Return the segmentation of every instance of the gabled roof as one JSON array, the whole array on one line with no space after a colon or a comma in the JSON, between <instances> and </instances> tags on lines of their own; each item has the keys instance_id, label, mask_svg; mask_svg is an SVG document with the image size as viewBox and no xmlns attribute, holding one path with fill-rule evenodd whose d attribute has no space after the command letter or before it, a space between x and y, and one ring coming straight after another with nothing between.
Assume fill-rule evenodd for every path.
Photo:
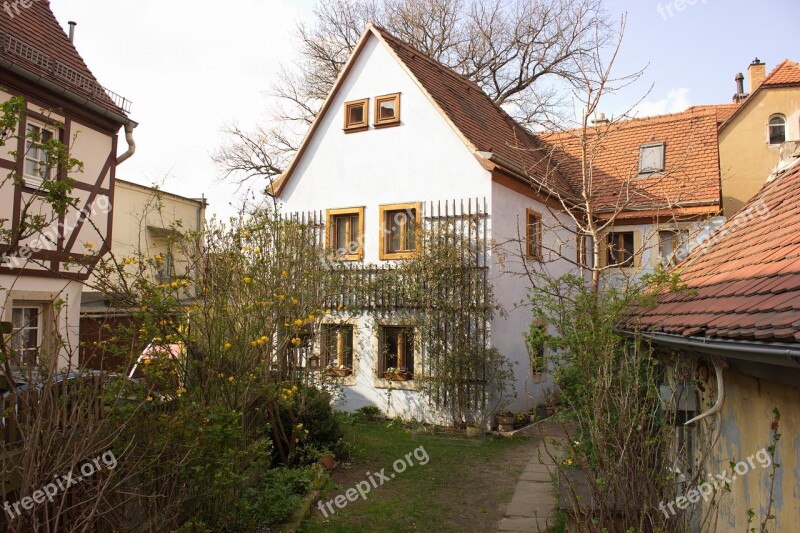
<instances>
[{"instance_id":1,"label":"gabled roof","mask_svg":"<svg viewBox=\"0 0 800 533\"><path fill-rule=\"evenodd\" d=\"M587 158L591 161L592 176L590 190L597 212L614 211L621 207L625 207L619 218L634 218L662 215L706 215L719 211L720 195L719 152L717 132L719 110L714 106L701 106L679 113L615 122L590 128L586 133ZM573 190L582 190L581 129L538 136L542 144L550 149L562 175L568 176ZM665 172L658 174L640 176L638 170L641 145L665 143Z\"/></svg>"},{"instance_id":2,"label":"gabled roof","mask_svg":"<svg viewBox=\"0 0 800 533\"><path fill-rule=\"evenodd\" d=\"M0 58L23 68L54 83L60 87L76 93L115 113L124 117L128 110L129 102L121 97L105 90L92 73L56 19L47 0L35 1L26 9L18 4L5 6L0 14Z\"/></svg>"},{"instance_id":3,"label":"gabled roof","mask_svg":"<svg viewBox=\"0 0 800 533\"><path fill-rule=\"evenodd\" d=\"M778 65L765 79L760 86L771 87L780 87L785 86L800 85L800 65L797 63L787 59Z\"/></svg>"},{"instance_id":4,"label":"gabled roof","mask_svg":"<svg viewBox=\"0 0 800 533\"><path fill-rule=\"evenodd\" d=\"M749 102L753 101L754 96L765 90L777 88L800 86L800 65L787 59L776 66L764 80L734 111L720 126L720 131L727 127L742 110L748 107Z\"/></svg>"},{"instance_id":5,"label":"gabled roof","mask_svg":"<svg viewBox=\"0 0 800 533\"><path fill-rule=\"evenodd\" d=\"M368 39L372 36L376 37L405 69L471 151L478 157L490 153L507 163L516 172L533 178L546 189L556 190L566 197L571 194L569 183L554 170L546 153L541 149L533 135L513 120L502 108L497 105L473 82L461 76L374 24L369 24L292 162L274 185L275 193L280 195L312 137L322 116L329 110L333 99Z\"/></svg>"},{"instance_id":6,"label":"gabled roof","mask_svg":"<svg viewBox=\"0 0 800 533\"><path fill-rule=\"evenodd\" d=\"M718 104L700 105L689 107L687 111L701 112L706 111L714 111L716 114L718 125L724 123L739 107L739 103L731 103L729 104Z\"/></svg>"},{"instance_id":7,"label":"gabled roof","mask_svg":"<svg viewBox=\"0 0 800 533\"><path fill-rule=\"evenodd\" d=\"M662 293L655 308L640 309L635 321L640 329L696 339L743 340L789 343L800 343L800 201L800 159L794 165L766 183L758 194L710 240L711 246L700 245L679 267L681 282L686 284L686 290Z\"/></svg>"}]
</instances>

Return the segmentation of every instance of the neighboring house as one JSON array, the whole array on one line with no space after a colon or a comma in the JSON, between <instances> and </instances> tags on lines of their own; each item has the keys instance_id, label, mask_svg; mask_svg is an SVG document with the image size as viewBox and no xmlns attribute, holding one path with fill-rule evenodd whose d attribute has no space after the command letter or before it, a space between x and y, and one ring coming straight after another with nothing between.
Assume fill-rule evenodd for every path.
<instances>
[{"instance_id":1,"label":"neighboring house","mask_svg":"<svg viewBox=\"0 0 800 533\"><path fill-rule=\"evenodd\" d=\"M600 243L600 266L621 265L610 270L611 274L633 276L652 271L659 265L669 266L674 264L709 218L720 212L719 157L717 135L720 111L710 107L696 107L680 113L614 122L599 120L586 133L584 143L588 148L586 168L595 216L600 224L614 221ZM573 188L579 191L582 186L581 129L539 136L541 143L549 149L559 171L573 182Z\"/></svg>"},{"instance_id":2,"label":"neighboring house","mask_svg":"<svg viewBox=\"0 0 800 533\"><path fill-rule=\"evenodd\" d=\"M0 218L7 219L6 228L16 227L20 222L21 207L42 193L41 185L44 179L64 179L61 169L42 169L43 155L23 139L29 131L37 131L43 139L56 138L70 147L70 156L84 162L83 171L72 175L75 180L73 196L77 198L77 205L34 238L23 243L22 252L0 248L5 255L0 270L0 313L2 320L13 323L14 333L12 343L23 363L35 363L42 355L50 355L61 367L77 359L79 314L82 287L98 257L110 249L112 233L110 213L114 197L114 178L116 167L133 153L132 132L136 124L127 117L130 103L99 84L54 16L48 2L36 2L12 17L0 16L0 97L5 101L14 96L24 96L28 109L19 126L20 143L16 146L6 146L0 153L0 164L6 173L14 171L23 178L20 185L7 181L0 191ZM130 149L118 158L118 133L124 125ZM16 162L10 152L15 150L22 154ZM59 337L64 344L57 348Z\"/></svg>"},{"instance_id":3,"label":"neighboring house","mask_svg":"<svg viewBox=\"0 0 800 533\"><path fill-rule=\"evenodd\" d=\"M531 312L519 303L525 300L530 282L522 273L524 265L554 277L579 271L579 237L555 196L568 202L580 195L573 160L555 164L553 160L569 159L569 151L555 149L552 138L546 143L517 124L475 85L374 25L369 25L291 164L270 189L289 213L320 213L330 249L347 249L340 259L360 268L390 264L415 255L417 247L408 237L414 227L445 218L464 220L463 214L477 210L491 246L476 266L486 267L495 297L502 309L487 326L487 343L514 362L514 400L509 407L519 411L543 399L543 392L552 382L541 383L532 375L523 334L530 327ZM648 178L623 186L638 197L623 229L633 228L632 245L639 224L651 224L663 215L664 231L677 231L719 210L719 188L715 111L653 119L651 128L645 120L623 128L617 147L626 156L619 169L606 168L599 189L611 192L621 186L617 177L637 172L642 145L647 144ZM390 307L351 309L339 320L327 319L331 328L341 326L336 345L353 349L355 356L344 360L356 367L344 383L345 409L354 409L366 404L386 406L388 388L396 399L389 408L391 414L431 418L427 404L417 395L413 381L397 385L382 378L386 366L412 361L417 370L424 366L425 347L421 345L413 314ZM670 172L662 179L652 178L674 162L682 171ZM658 182L660 189L640 188L645 183ZM681 129L675 138L668 130L671 126Z\"/></svg>"},{"instance_id":4,"label":"neighboring house","mask_svg":"<svg viewBox=\"0 0 800 533\"><path fill-rule=\"evenodd\" d=\"M205 198L190 198L116 178L113 217L113 237L110 250L117 262L125 266L125 259L161 257L160 267L150 281L157 284L169 283L182 276L192 273L193 266L174 244L186 235L200 233L204 228L207 203ZM107 297L93 288L91 282L84 288L81 312L81 362L94 369L113 368L117 360L106 361L106 353L96 348L96 344L106 339L116 326L129 325L129 314L126 309L110 309ZM188 289L183 289L180 294L189 300L192 296ZM132 272L139 266L130 264L125 267Z\"/></svg>"},{"instance_id":5,"label":"neighboring house","mask_svg":"<svg viewBox=\"0 0 800 533\"><path fill-rule=\"evenodd\" d=\"M709 434L716 426L719 435L705 464L695 466L715 476L728 471L730 493L719 491L719 530L742 531L759 526L766 516L772 492L770 531L795 531L800 521L797 497L800 492L800 294L800 153L796 142L790 168L772 175L755 197L722 227L710 243L695 250L679 269L686 290L661 294L657 306L640 310L628 327L640 331L666 353L694 365L694 376L703 384L697 408L689 417L706 412L713 415L694 424ZM781 412L778 430L782 434L775 456L769 461L764 451L771 445L775 407ZM702 450L694 450L695 461L702 456ZM750 509L756 513L751 524L748 515ZM771 463L776 464L773 487Z\"/></svg>"},{"instance_id":6,"label":"neighboring house","mask_svg":"<svg viewBox=\"0 0 800 533\"><path fill-rule=\"evenodd\" d=\"M765 75L766 65L757 59L749 67L749 94L744 90L744 78L740 73L737 77L737 93L733 99L740 104L735 112L721 125L719 134L724 214L729 217L739 211L746 202L761 189L764 177L773 172L780 158L783 142L800 140L800 65L792 61L786 60L779 64L769 75Z\"/></svg>"}]
</instances>

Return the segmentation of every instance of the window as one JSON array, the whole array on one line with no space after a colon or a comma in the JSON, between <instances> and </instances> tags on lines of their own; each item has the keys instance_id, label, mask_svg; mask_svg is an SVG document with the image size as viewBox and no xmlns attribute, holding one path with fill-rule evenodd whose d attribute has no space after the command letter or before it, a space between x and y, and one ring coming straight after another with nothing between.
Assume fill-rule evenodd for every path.
<instances>
[{"instance_id":1,"label":"window","mask_svg":"<svg viewBox=\"0 0 800 533\"><path fill-rule=\"evenodd\" d=\"M689 230L669 230L659 232L659 244L661 264L666 267L671 267L678 263L685 257L686 245L689 240Z\"/></svg>"},{"instance_id":2,"label":"window","mask_svg":"<svg viewBox=\"0 0 800 533\"><path fill-rule=\"evenodd\" d=\"M400 93L382 96L376 98L375 109L374 126L378 127L383 126L398 125L400 121Z\"/></svg>"},{"instance_id":3,"label":"window","mask_svg":"<svg viewBox=\"0 0 800 533\"><path fill-rule=\"evenodd\" d=\"M43 145L54 138L54 133L50 130L34 124L28 124L23 174L26 185L35 188L39 188L44 181L51 178L51 170L47 162L48 157Z\"/></svg>"},{"instance_id":4,"label":"window","mask_svg":"<svg viewBox=\"0 0 800 533\"><path fill-rule=\"evenodd\" d=\"M395 204L380 207L381 226L380 243L380 259L384 260L393 259L402 259L412 257L419 251L419 241L417 233L421 224L421 203L409 203L407 204Z\"/></svg>"},{"instance_id":5,"label":"window","mask_svg":"<svg viewBox=\"0 0 800 533\"><path fill-rule=\"evenodd\" d=\"M171 282L175 274L174 265L174 259L171 251L166 251L168 252L159 255L162 260L157 262L159 263L158 270L158 279L161 284Z\"/></svg>"},{"instance_id":6,"label":"window","mask_svg":"<svg viewBox=\"0 0 800 533\"><path fill-rule=\"evenodd\" d=\"M361 131L368 128L368 99L354 101L345 103L344 127L345 131Z\"/></svg>"},{"instance_id":7,"label":"window","mask_svg":"<svg viewBox=\"0 0 800 533\"><path fill-rule=\"evenodd\" d=\"M782 115L774 115L769 120L768 132L769 134L769 144L780 144L786 141L786 118Z\"/></svg>"},{"instance_id":8,"label":"window","mask_svg":"<svg viewBox=\"0 0 800 533\"><path fill-rule=\"evenodd\" d=\"M665 167L665 143L657 143L655 144L648 144L640 146L639 165L639 174L650 174L663 171Z\"/></svg>"},{"instance_id":9,"label":"window","mask_svg":"<svg viewBox=\"0 0 800 533\"><path fill-rule=\"evenodd\" d=\"M380 329L380 343L381 349L378 373L381 376L388 372L397 372L409 375L413 375L414 371L414 328L409 326L382 326Z\"/></svg>"},{"instance_id":10,"label":"window","mask_svg":"<svg viewBox=\"0 0 800 533\"><path fill-rule=\"evenodd\" d=\"M530 259L542 260L542 223L541 214L527 208L526 213L526 257Z\"/></svg>"},{"instance_id":11,"label":"window","mask_svg":"<svg viewBox=\"0 0 800 533\"><path fill-rule=\"evenodd\" d=\"M607 246L608 254L607 258L609 266L630 267L634 265L634 232L615 232L609 233L608 237Z\"/></svg>"},{"instance_id":12,"label":"window","mask_svg":"<svg viewBox=\"0 0 800 533\"><path fill-rule=\"evenodd\" d=\"M340 209L328 210L327 216L328 224L328 247L333 253L335 258L341 260L363 260L363 233L364 207L360 208Z\"/></svg>"},{"instance_id":13,"label":"window","mask_svg":"<svg viewBox=\"0 0 800 533\"><path fill-rule=\"evenodd\" d=\"M19 363L30 365L36 364L43 338L42 331L43 327L42 312L42 306L31 305L27 306L12 307L12 325L13 329L12 338L12 347Z\"/></svg>"},{"instance_id":14,"label":"window","mask_svg":"<svg viewBox=\"0 0 800 533\"><path fill-rule=\"evenodd\" d=\"M588 267L587 254L587 236L583 234L577 234L576 237L577 261L577 264L582 267Z\"/></svg>"},{"instance_id":15,"label":"window","mask_svg":"<svg viewBox=\"0 0 800 533\"><path fill-rule=\"evenodd\" d=\"M353 326L337 325L324 325L322 331L322 363L325 368L332 368L337 369L344 368L353 370Z\"/></svg>"}]
</instances>

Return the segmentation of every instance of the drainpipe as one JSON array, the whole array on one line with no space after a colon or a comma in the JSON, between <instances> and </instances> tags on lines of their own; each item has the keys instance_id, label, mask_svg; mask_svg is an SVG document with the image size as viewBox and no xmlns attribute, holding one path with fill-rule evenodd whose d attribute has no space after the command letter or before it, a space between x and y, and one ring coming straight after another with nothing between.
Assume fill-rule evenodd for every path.
<instances>
[{"instance_id":1,"label":"drainpipe","mask_svg":"<svg viewBox=\"0 0 800 533\"><path fill-rule=\"evenodd\" d=\"M119 156L116 161L116 165L119 166L128 159L134 154L136 149L136 145L133 136L133 131L138 125L138 123L132 120L128 120L125 124L125 138L128 145L128 150L124 153Z\"/></svg>"}]
</instances>

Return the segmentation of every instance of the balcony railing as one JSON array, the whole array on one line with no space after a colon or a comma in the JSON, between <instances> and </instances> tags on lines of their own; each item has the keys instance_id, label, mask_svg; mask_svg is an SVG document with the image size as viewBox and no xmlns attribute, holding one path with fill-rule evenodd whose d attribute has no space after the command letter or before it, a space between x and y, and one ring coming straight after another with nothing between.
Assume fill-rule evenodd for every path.
<instances>
[{"instance_id":1,"label":"balcony railing","mask_svg":"<svg viewBox=\"0 0 800 533\"><path fill-rule=\"evenodd\" d=\"M49 73L53 79L62 80L79 92L86 95L97 102L105 105L112 104L128 114L131 108L131 102L120 95L107 89L98 83L71 67L55 59L48 54L5 32L0 32L0 52L4 55L21 59Z\"/></svg>"}]
</instances>

